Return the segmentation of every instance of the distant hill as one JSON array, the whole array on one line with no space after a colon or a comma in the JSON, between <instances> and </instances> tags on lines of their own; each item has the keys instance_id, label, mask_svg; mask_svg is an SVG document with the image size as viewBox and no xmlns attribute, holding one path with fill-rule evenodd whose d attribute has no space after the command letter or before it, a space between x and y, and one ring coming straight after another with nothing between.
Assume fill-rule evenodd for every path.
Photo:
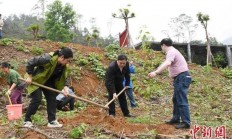
<instances>
[{"instance_id":1,"label":"distant hill","mask_svg":"<svg viewBox=\"0 0 232 139\"><path fill-rule=\"evenodd\" d=\"M232 37L230 37L226 39L222 42L224 45L232 45Z\"/></svg>"}]
</instances>

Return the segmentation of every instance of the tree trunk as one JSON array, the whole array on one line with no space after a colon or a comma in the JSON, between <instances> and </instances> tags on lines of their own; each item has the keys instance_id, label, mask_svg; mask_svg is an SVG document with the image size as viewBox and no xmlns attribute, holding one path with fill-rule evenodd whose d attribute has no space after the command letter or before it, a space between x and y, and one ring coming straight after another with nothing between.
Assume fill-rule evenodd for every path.
<instances>
[{"instance_id":1,"label":"tree trunk","mask_svg":"<svg viewBox=\"0 0 232 139\"><path fill-rule=\"evenodd\" d=\"M191 54L191 46L189 41L187 48L188 60L189 63L192 63Z\"/></svg>"},{"instance_id":2,"label":"tree trunk","mask_svg":"<svg viewBox=\"0 0 232 139\"><path fill-rule=\"evenodd\" d=\"M209 64L212 65L212 55L210 45L210 41L208 35L207 28L205 28L206 35L207 43L207 67Z\"/></svg>"},{"instance_id":3,"label":"tree trunk","mask_svg":"<svg viewBox=\"0 0 232 139\"><path fill-rule=\"evenodd\" d=\"M126 47L130 47L130 41L129 28L128 20L126 20L126 24L127 34L128 46Z\"/></svg>"},{"instance_id":4,"label":"tree trunk","mask_svg":"<svg viewBox=\"0 0 232 139\"><path fill-rule=\"evenodd\" d=\"M228 63L228 67L231 68L232 66L232 60L231 49L232 47L231 47L227 45L226 48L227 55Z\"/></svg>"}]
</instances>

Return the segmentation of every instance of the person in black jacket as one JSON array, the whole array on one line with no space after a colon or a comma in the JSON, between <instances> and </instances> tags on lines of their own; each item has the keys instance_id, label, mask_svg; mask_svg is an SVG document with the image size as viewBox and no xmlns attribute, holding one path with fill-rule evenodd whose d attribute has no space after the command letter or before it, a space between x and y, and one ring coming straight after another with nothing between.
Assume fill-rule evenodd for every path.
<instances>
[{"instance_id":1,"label":"person in black jacket","mask_svg":"<svg viewBox=\"0 0 232 139\"><path fill-rule=\"evenodd\" d=\"M44 94L47 104L48 125L46 126L51 127L62 127L62 123L61 125L56 119L56 105L57 107L56 98L57 94L52 91L36 86L32 84L31 85L32 81L46 86L52 88L59 90L64 90L63 92L65 96L68 94L69 76L70 71L69 64L73 58L73 53L71 49L67 47L64 47L64 48L57 50L54 52L42 54L42 55L34 57L27 61L26 70L28 77L26 81L28 83L27 92L28 92L31 99L30 103L26 112L23 126L26 127L31 127L33 126L31 117L37 112L38 108L41 103L42 99L42 94Z\"/></svg>"},{"instance_id":2,"label":"person in black jacket","mask_svg":"<svg viewBox=\"0 0 232 139\"><path fill-rule=\"evenodd\" d=\"M117 61L115 61L111 62L106 72L105 79L105 85L107 89L108 93L108 101L112 100L124 87L123 86L123 82L124 78L126 79L125 86L129 86L130 80L129 62L127 62L127 57L124 55L119 55ZM125 93L122 93L122 94L118 96L119 103L124 116L127 117L134 117L134 116L130 114L128 108L127 104L126 97ZM113 117L115 116L115 105L113 101L109 106L109 115Z\"/></svg>"}]
</instances>

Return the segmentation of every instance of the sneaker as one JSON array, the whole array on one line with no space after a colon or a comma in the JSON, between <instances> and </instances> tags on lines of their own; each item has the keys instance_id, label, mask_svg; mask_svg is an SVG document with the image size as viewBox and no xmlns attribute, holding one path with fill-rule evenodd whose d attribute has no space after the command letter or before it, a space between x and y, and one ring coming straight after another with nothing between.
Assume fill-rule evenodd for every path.
<instances>
[{"instance_id":1,"label":"sneaker","mask_svg":"<svg viewBox=\"0 0 232 139\"><path fill-rule=\"evenodd\" d=\"M49 123L48 124L47 126L50 127L62 127L64 125L60 124L57 120L55 120Z\"/></svg>"},{"instance_id":2,"label":"sneaker","mask_svg":"<svg viewBox=\"0 0 232 139\"><path fill-rule=\"evenodd\" d=\"M32 122L28 121L26 121L23 123L23 127L33 127L33 126Z\"/></svg>"},{"instance_id":3,"label":"sneaker","mask_svg":"<svg viewBox=\"0 0 232 139\"><path fill-rule=\"evenodd\" d=\"M115 115L111 114L108 116L111 118L115 118Z\"/></svg>"}]
</instances>

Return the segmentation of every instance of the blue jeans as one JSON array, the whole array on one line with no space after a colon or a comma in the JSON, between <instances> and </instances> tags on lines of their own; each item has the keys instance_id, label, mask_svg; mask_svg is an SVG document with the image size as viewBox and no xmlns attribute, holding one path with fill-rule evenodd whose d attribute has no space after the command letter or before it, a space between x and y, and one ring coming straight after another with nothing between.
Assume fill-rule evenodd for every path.
<instances>
[{"instance_id":1,"label":"blue jeans","mask_svg":"<svg viewBox=\"0 0 232 139\"><path fill-rule=\"evenodd\" d=\"M137 106L135 101L133 93L133 89L132 88L128 88L126 91L127 97L128 97L130 101L131 107L136 107Z\"/></svg>"},{"instance_id":2,"label":"blue jeans","mask_svg":"<svg viewBox=\"0 0 232 139\"><path fill-rule=\"evenodd\" d=\"M0 28L0 39L2 39L2 30Z\"/></svg>"},{"instance_id":3,"label":"blue jeans","mask_svg":"<svg viewBox=\"0 0 232 139\"><path fill-rule=\"evenodd\" d=\"M187 95L188 93L188 89L192 80L192 79L188 71L180 73L178 76L177 75L174 79L174 83L173 81L174 86L173 103L173 116L172 120L179 121L181 117L182 122L186 123L190 125L190 115L188 101Z\"/></svg>"}]
</instances>

